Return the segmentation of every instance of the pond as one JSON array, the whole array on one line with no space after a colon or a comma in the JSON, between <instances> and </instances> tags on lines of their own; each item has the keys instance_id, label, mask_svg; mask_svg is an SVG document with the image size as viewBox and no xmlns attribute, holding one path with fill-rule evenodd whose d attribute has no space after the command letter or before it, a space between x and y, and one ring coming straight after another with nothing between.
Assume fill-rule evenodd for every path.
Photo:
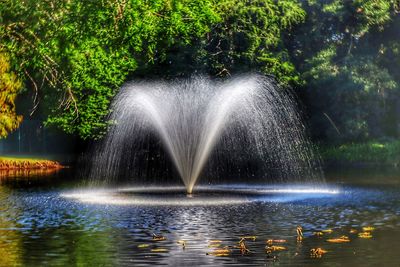
<instances>
[{"instance_id":1,"label":"pond","mask_svg":"<svg viewBox=\"0 0 400 267\"><path fill-rule=\"evenodd\" d=\"M215 190L211 192L208 186L190 198L177 192L165 195L155 191L151 194L145 194L135 189L107 192L100 201L93 201L89 198L81 198L74 190L81 182L67 170L54 174L47 173L39 178L32 177L4 178L0 181L0 266L139 266L167 265L174 266L220 266L224 265L249 266L367 266L400 266L400 255L397 250L400 243L400 171L358 169L350 171L327 172L328 190L319 192L297 191L274 191L258 185L246 186L241 185L213 186ZM272 245L283 247L281 251L266 252L267 239L285 240ZM248 235L245 243L250 252L242 254L237 247L240 238ZM314 248L321 248L327 251L322 257L310 257L310 250ZM330 243L326 239L334 239L345 235L351 240L343 243ZM362 227L370 227L371 238L361 238L358 234L363 231ZM299 242L296 237L296 226L302 226L304 239ZM166 240L154 240L153 234L164 237ZM218 250L230 250L227 254L219 255ZM323 231L321 236L314 235L319 231ZM180 239L185 241L184 248Z\"/></svg>"}]
</instances>

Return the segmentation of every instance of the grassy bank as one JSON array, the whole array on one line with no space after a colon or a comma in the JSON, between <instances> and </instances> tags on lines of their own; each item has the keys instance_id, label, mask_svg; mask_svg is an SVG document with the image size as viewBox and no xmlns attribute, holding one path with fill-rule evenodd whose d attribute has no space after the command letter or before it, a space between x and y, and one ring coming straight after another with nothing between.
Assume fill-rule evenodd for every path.
<instances>
[{"instance_id":1,"label":"grassy bank","mask_svg":"<svg viewBox=\"0 0 400 267\"><path fill-rule=\"evenodd\" d=\"M325 162L329 163L350 164L360 164L383 165L400 166L400 140L396 141L382 142L376 141L372 141L364 143L356 143L344 144L337 146L329 146L320 148L321 155Z\"/></svg>"},{"instance_id":2,"label":"grassy bank","mask_svg":"<svg viewBox=\"0 0 400 267\"><path fill-rule=\"evenodd\" d=\"M58 162L54 161L41 159L21 158L4 157L0 157L0 170L22 169L51 169L60 168L62 167Z\"/></svg>"}]
</instances>

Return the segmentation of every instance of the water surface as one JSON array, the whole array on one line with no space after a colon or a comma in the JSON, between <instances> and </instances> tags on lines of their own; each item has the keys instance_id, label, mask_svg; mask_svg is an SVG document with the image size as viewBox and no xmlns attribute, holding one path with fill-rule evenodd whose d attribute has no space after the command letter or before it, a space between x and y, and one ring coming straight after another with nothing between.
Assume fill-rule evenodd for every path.
<instances>
[{"instance_id":1,"label":"water surface","mask_svg":"<svg viewBox=\"0 0 400 267\"><path fill-rule=\"evenodd\" d=\"M327 175L329 187L341 190L338 194L283 193L269 194L224 193L221 198L232 198L240 201L218 205L197 204L193 205L149 205L82 202L73 198L68 198L64 195L72 191L82 182L65 172L43 177L2 179L0 186L0 266L150 266L159 265L182 266L221 266L225 265L248 266L378 266L400 266L400 256L398 252L400 241L400 175L398 171L388 172L384 170L358 170L351 172L332 172ZM255 241L245 241L251 253L243 256L235 247L229 256L219 257L206 254L213 251L209 246L211 240L220 240L223 246L236 246L241 236L257 236ZM285 246L288 250L273 253L274 259L265 252L266 239L286 239L287 243L278 245ZM350 229L360 230L364 226L373 226L372 239L363 239L354 234L349 233ZM311 258L309 250L318 246L328 251L322 258ZM352 240L348 243L337 244L325 242L329 238L334 238L345 234ZM296 228L299 224L305 229L303 242L296 242ZM334 232L317 238L313 232L331 228ZM152 241L152 233L165 236L166 241ZM172 196L183 202L188 200L184 194ZM177 244L178 240L186 240L186 249ZM138 195L130 193L124 198L133 198ZM206 200L208 192L203 192L201 196ZM158 199L164 197L158 194L151 197Z\"/></svg>"}]
</instances>

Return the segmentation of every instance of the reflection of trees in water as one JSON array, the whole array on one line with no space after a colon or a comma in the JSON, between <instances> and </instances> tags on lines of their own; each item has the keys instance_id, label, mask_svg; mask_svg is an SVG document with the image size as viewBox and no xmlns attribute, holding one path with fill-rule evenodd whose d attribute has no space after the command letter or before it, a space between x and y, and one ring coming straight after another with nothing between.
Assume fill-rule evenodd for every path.
<instances>
[{"instance_id":1,"label":"reflection of trees in water","mask_svg":"<svg viewBox=\"0 0 400 267\"><path fill-rule=\"evenodd\" d=\"M1 170L0 168L0 178L12 178L25 177L27 178L36 177L48 176L56 173L60 170L56 168L52 168L54 169L15 169Z\"/></svg>"},{"instance_id":2,"label":"reflection of trees in water","mask_svg":"<svg viewBox=\"0 0 400 267\"><path fill-rule=\"evenodd\" d=\"M47 221L52 221L52 216L56 216L54 209L44 210L38 210L34 205L30 207L24 203L20 203L18 198L14 197L12 189L0 185L0 266L40 266L44 263L48 266L114 266L113 260L115 257L117 246L112 234L106 230L97 230L89 231L82 226L70 223L72 215L66 214L61 215L65 224L56 228L53 227L39 226ZM17 222L22 215L24 219L23 226Z\"/></svg>"},{"instance_id":3,"label":"reflection of trees in water","mask_svg":"<svg viewBox=\"0 0 400 267\"><path fill-rule=\"evenodd\" d=\"M9 198L11 193L10 189L0 186L0 257L0 261L2 266L21 266L21 252L22 238L21 234L17 229L16 219L21 212L13 202Z\"/></svg>"},{"instance_id":4,"label":"reflection of trees in water","mask_svg":"<svg viewBox=\"0 0 400 267\"><path fill-rule=\"evenodd\" d=\"M114 262L116 251L116 247L112 234L105 231L88 231L74 225L67 229L65 227L53 228L46 228L39 231L36 229L31 229L32 232L28 232L25 236L23 244L24 258L24 265L29 266L39 265L44 262L49 266L116 266ZM32 251L33 247L37 250ZM36 238L31 238L32 235Z\"/></svg>"}]
</instances>

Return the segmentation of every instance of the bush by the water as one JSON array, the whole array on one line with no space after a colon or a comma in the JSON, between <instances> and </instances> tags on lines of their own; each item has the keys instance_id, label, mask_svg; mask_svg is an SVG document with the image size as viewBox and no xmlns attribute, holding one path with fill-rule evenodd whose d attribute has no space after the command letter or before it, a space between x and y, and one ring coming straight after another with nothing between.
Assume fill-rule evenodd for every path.
<instances>
[{"instance_id":1,"label":"bush by the water","mask_svg":"<svg viewBox=\"0 0 400 267\"><path fill-rule=\"evenodd\" d=\"M400 165L400 141L387 141L383 142L375 141L364 143L354 143L344 144L339 146L335 146L327 147L321 149L321 154L324 160L329 161L348 163L356 163L379 164L384 164L398 166Z\"/></svg>"},{"instance_id":2,"label":"bush by the water","mask_svg":"<svg viewBox=\"0 0 400 267\"><path fill-rule=\"evenodd\" d=\"M0 170L15 169L44 169L61 168L61 166L58 162L54 161L38 159L15 158L2 157L0 157Z\"/></svg>"}]
</instances>

